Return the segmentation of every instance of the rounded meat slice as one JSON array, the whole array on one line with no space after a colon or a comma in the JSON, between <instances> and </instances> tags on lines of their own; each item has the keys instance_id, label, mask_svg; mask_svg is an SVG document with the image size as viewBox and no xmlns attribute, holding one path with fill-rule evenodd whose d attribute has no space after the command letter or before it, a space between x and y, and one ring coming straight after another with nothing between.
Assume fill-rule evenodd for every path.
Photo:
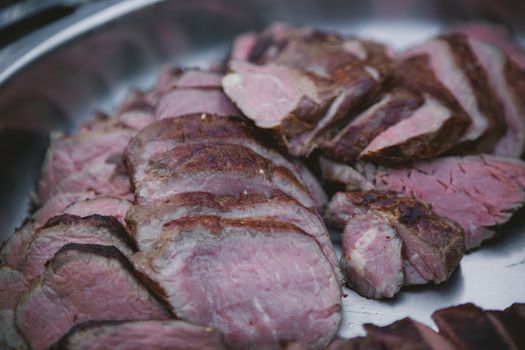
<instances>
[{"instance_id":1,"label":"rounded meat slice","mask_svg":"<svg viewBox=\"0 0 525 350\"><path fill-rule=\"evenodd\" d=\"M118 220L121 224L126 225L124 220L126 213L131 206L131 202L127 200L113 197L95 197L95 198L78 201L71 204L64 210L64 213L84 217L94 215L96 214L104 216L111 216Z\"/></svg>"},{"instance_id":2,"label":"rounded meat slice","mask_svg":"<svg viewBox=\"0 0 525 350\"><path fill-rule=\"evenodd\" d=\"M337 331L341 318L341 290L332 268L315 240L293 225L276 222L272 220L236 220L209 216L182 219L171 223L169 229L164 232L161 242L156 249L138 256L136 263L139 269L155 281L154 285L161 289L161 294L180 318L193 323L215 327L223 333L226 346L234 348L275 348L282 340L297 339L307 347L320 348L327 344Z\"/></svg>"}]
</instances>

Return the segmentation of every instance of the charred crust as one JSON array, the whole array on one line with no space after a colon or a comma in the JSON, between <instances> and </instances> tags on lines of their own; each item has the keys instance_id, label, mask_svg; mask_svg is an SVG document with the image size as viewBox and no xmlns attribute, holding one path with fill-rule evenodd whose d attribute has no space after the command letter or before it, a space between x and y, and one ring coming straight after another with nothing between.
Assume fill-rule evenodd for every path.
<instances>
[{"instance_id":1,"label":"charred crust","mask_svg":"<svg viewBox=\"0 0 525 350\"><path fill-rule=\"evenodd\" d=\"M68 226L79 225L90 225L101 228L106 228L120 240L130 247L131 251L136 251L137 249L135 242L129 235L127 231L124 227L118 220L111 216L106 216L95 214L85 217L68 214L62 214L51 218L39 229L39 232L44 229L60 225Z\"/></svg>"}]
</instances>

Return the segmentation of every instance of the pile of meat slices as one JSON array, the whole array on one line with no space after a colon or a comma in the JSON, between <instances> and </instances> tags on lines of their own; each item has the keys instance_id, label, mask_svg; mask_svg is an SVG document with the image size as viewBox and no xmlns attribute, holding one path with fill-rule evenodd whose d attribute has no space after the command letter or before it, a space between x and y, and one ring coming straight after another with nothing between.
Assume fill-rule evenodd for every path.
<instances>
[{"instance_id":1,"label":"pile of meat slices","mask_svg":"<svg viewBox=\"0 0 525 350\"><path fill-rule=\"evenodd\" d=\"M488 27L488 37L477 27L461 27L398 55L380 43L276 23L259 34L249 33L236 38L225 72L171 69L162 73L156 86L148 92L133 91L112 117L99 113L73 135L53 134L36 195L36 210L0 249L0 347L8 349L88 348L94 344L111 348L114 341L124 348L278 348L283 342L294 341L307 348L324 348L336 334L341 320L341 287L343 279L360 294L372 298L393 297L403 285L445 282L468 250L494 235L493 227L505 223L525 199L525 164L519 159L525 146L525 79L520 53L503 33ZM330 201L316 178L297 156L317 161L324 180L345 185L348 191L335 194ZM338 263L325 223L342 232L342 257ZM430 334L418 324L410 325L424 337ZM276 139L283 149L270 146Z\"/></svg>"}]
</instances>

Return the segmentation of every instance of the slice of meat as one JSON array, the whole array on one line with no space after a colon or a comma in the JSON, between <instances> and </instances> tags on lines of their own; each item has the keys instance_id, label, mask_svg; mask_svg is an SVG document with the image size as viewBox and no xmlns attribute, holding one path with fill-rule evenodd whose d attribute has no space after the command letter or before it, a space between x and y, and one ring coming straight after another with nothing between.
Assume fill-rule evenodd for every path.
<instances>
[{"instance_id":1,"label":"slice of meat","mask_svg":"<svg viewBox=\"0 0 525 350\"><path fill-rule=\"evenodd\" d=\"M82 133L77 135L68 137L55 135L48 150L45 162L43 167L42 178L39 184L38 198L47 198L49 194L62 179L74 173L81 171L94 164L104 162L113 155L122 152L128 143L132 135L132 131L127 129L119 129L115 130L102 132L95 131Z\"/></svg>"},{"instance_id":2,"label":"slice of meat","mask_svg":"<svg viewBox=\"0 0 525 350\"><path fill-rule=\"evenodd\" d=\"M450 157L441 158L432 161L415 163L412 167L403 169L379 169L367 174L368 178L379 189L394 191L416 198L429 204L437 214L455 221L463 227L465 234L465 245L467 249L472 249L477 247L485 240L494 236L493 227L505 223L517 209L521 207L525 201L525 164L521 160L484 155L482 156Z\"/></svg>"},{"instance_id":3,"label":"slice of meat","mask_svg":"<svg viewBox=\"0 0 525 350\"><path fill-rule=\"evenodd\" d=\"M441 334L448 339L458 348L467 350L498 349L518 349L511 343L509 344L503 336L499 333L483 310L472 304L470 303L438 310L432 314L432 318L438 327Z\"/></svg>"},{"instance_id":4,"label":"slice of meat","mask_svg":"<svg viewBox=\"0 0 525 350\"><path fill-rule=\"evenodd\" d=\"M410 318L405 318L386 326L380 327L370 324L364 324L367 335L376 342L382 345L385 350L455 350L456 348L446 339L427 326Z\"/></svg>"},{"instance_id":5,"label":"slice of meat","mask_svg":"<svg viewBox=\"0 0 525 350\"><path fill-rule=\"evenodd\" d=\"M118 220L122 225L126 225L124 218L132 203L128 200L112 197L103 196L74 202L64 209L64 213L74 215L81 217L87 217L96 214L104 216L111 216Z\"/></svg>"},{"instance_id":6,"label":"slice of meat","mask_svg":"<svg viewBox=\"0 0 525 350\"><path fill-rule=\"evenodd\" d=\"M347 165L335 162L322 156L319 159L319 167L321 168L322 178L325 183L332 183L340 187L344 187L346 191L357 191L355 190L368 191L374 189L374 185L361 174L353 168Z\"/></svg>"},{"instance_id":7,"label":"slice of meat","mask_svg":"<svg viewBox=\"0 0 525 350\"><path fill-rule=\"evenodd\" d=\"M153 320L145 321L90 321L75 326L53 346L51 350L87 350L91 349L104 350L118 349L123 350L140 350L145 349L168 350L219 350L224 349L220 333L212 328L193 325L179 320L167 320L163 321Z\"/></svg>"},{"instance_id":8,"label":"slice of meat","mask_svg":"<svg viewBox=\"0 0 525 350\"><path fill-rule=\"evenodd\" d=\"M319 348L327 344L337 331L341 317L341 291L333 271L316 241L295 226L270 220L226 219L210 216L182 219L172 223L162 236L163 242L158 249L137 257L137 265L142 272L148 274L162 291L163 296L180 318L193 323L215 327L223 333L226 346L234 348L276 348L281 340L297 339L307 347Z\"/></svg>"},{"instance_id":9,"label":"slice of meat","mask_svg":"<svg viewBox=\"0 0 525 350\"><path fill-rule=\"evenodd\" d=\"M376 298L393 296L403 284L423 284L428 282L443 283L456 268L463 255L464 247L464 235L462 229L456 224L433 213L429 206L410 198L400 197L393 193L371 191L363 192L337 193L330 202L326 215L328 221L339 227L344 227L342 265L346 272L350 284L360 293L366 296Z\"/></svg>"},{"instance_id":10,"label":"slice of meat","mask_svg":"<svg viewBox=\"0 0 525 350\"><path fill-rule=\"evenodd\" d=\"M59 193L50 198L41 206L39 210L35 212L33 216L35 221L35 225L39 227L43 225L51 218L57 215L61 215L69 205L78 201L94 198L98 195L94 192L91 191L87 192L73 192Z\"/></svg>"},{"instance_id":11,"label":"slice of meat","mask_svg":"<svg viewBox=\"0 0 525 350\"><path fill-rule=\"evenodd\" d=\"M384 347L380 344L376 342L370 337L355 337L350 339L336 338L330 342L330 344L323 350L384 350Z\"/></svg>"},{"instance_id":12,"label":"slice of meat","mask_svg":"<svg viewBox=\"0 0 525 350\"><path fill-rule=\"evenodd\" d=\"M487 316L500 335L504 338L506 343L513 345L515 349L521 349L525 348L525 335L523 331L525 328L525 317L519 315L507 309L504 311L486 311Z\"/></svg>"},{"instance_id":13,"label":"slice of meat","mask_svg":"<svg viewBox=\"0 0 525 350\"><path fill-rule=\"evenodd\" d=\"M268 219L290 223L295 225L316 239L340 280L340 273L335 254L324 223L315 210L306 208L286 194L277 192L269 197L255 193L235 197L229 196L217 196L204 192L195 192L176 195L160 202L155 202L148 204L136 204L127 212L126 219L140 251L147 251L154 247L166 225L175 220L190 216L207 215L216 215L224 218L241 219L255 218Z\"/></svg>"},{"instance_id":14,"label":"slice of meat","mask_svg":"<svg viewBox=\"0 0 525 350\"><path fill-rule=\"evenodd\" d=\"M328 201L328 197L318 180L315 176L310 170L301 160L297 158L293 158L291 161L296 171L295 172L298 177L308 189L311 195L315 205L316 209L321 213L324 209L324 208Z\"/></svg>"},{"instance_id":15,"label":"slice of meat","mask_svg":"<svg viewBox=\"0 0 525 350\"><path fill-rule=\"evenodd\" d=\"M235 38L232 49L230 55L230 60L235 61L249 61L250 54L256 43L258 39L257 33L253 32L249 32L240 35Z\"/></svg>"},{"instance_id":16,"label":"slice of meat","mask_svg":"<svg viewBox=\"0 0 525 350\"><path fill-rule=\"evenodd\" d=\"M171 90L164 95L160 97L156 107L156 119L171 118L193 113L203 113L212 114L220 116L241 116L241 113L222 91L218 89L204 89L187 88L183 89L175 89Z\"/></svg>"},{"instance_id":17,"label":"slice of meat","mask_svg":"<svg viewBox=\"0 0 525 350\"><path fill-rule=\"evenodd\" d=\"M64 193L70 193L93 192L99 195L106 195L118 197L126 197L130 195L129 177L120 169L119 165L105 162L99 164L95 164L82 171L72 174L59 181L53 190L49 195L49 198L42 198L44 201Z\"/></svg>"},{"instance_id":18,"label":"slice of meat","mask_svg":"<svg viewBox=\"0 0 525 350\"><path fill-rule=\"evenodd\" d=\"M359 155L375 137L390 127L405 119L409 118L423 103L423 99L419 95L402 88L395 88L384 95L381 100L371 106L359 115L342 129L333 139L325 141L321 146L322 150L328 155L339 161L350 163L356 161Z\"/></svg>"},{"instance_id":19,"label":"slice of meat","mask_svg":"<svg viewBox=\"0 0 525 350\"><path fill-rule=\"evenodd\" d=\"M402 242L394 228L376 215L370 214L353 215L343 230L341 266L346 276L346 281L352 288L368 298L391 298L398 292L404 283L404 276L401 252L402 248Z\"/></svg>"},{"instance_id":20,"label":"slice of meat","mask_svg":"<svg viewBox=\"0 0 525 350\"><path fill-rule=\"evenodd\" d=\"M359 155L359 158L384 163L396 163L431 158L448 150L457 143L459 137L464 131L464 124L451 110L429 95L423 95L424 103L407 118L389 127L374 138Z\"/></svg>"},{"instance_id":21,"label":"slice of meat","mask_svg":"<svg viewBox=\"0 0 525 350\"><path fill-rule=\"evenodd\" d=\"M502 25L485 22L472 22L464 23L449 28L449 32L459 32L464 34L471 38L496 46L502 49L521 69L525 69L525 50L517 44L515 38L513 38L511 33Z\"/></svg>"},{"instance_id":22,"label":"slice of meat","mask_svg":"<svg viewBox=\"0 0 525 350\"><path fill-rule=\"evenodd\" d=\"M189 192L204 191L219 195L229 195L238 196L243 193L264 193L268 196L277 189L289 195L305 206L314 207L313 201L308 190L288 169L276 165L271 161L243 146L228 144L208 144L180 145L165 153L151 157L146 169L143 181L135 184L135 193L139 201L148 201L159 200L175 194Z\"/></svg>"},{"instance_id":23,"label":"slice of meat","mask_svg":"<svg viewBox=\"0 0 525 350\"><path fill-rule=\"evenodd\" d=\"M504 113L503 105L493 85L490 81L486 68L477 57L467 36L460 34L447 34L440 38L447 43L451 51L455 64L465 77L455 84L452 91L464 109L470 117L472 122L460 141L465 142L457 146L457 152L471 152L482 153L491 151L499 140L505 133L507 129L507 125L501 117Z\"/></svg>"},{"instance_id":24,"label":"slice of meat","mask_svg":"<svg viewBox=\"0 0 525 350\"><path fill-rule=\"evenodd\" d=\"M94 215L83 218L68 214L64 214L51 219L41 228L36 230L31 241L24 252L24 259L21 270L28 281L31 281L41 275L45 270L45 263L63 246L69 243L92 244L115 246L124 254L129 255L135 250L135 246L125 230L117 220L111 217L107 216Z\"/></svg>"},{"instance_id":25,"label":"slice of meat","mask_svg":"<svg viewBox=\"0 0 525 350\"><path fill-rule=\"evenodd\" d=\"M502 53L502 51L493 46L474 39L470 38L469 43L479 62L487 72L488 78L503 106L503 113L508 128L502 139L498 142L494 148L493 153L497 155L515 157L522 155L525 148L525 97L525 85L523 82L525 73L518 68L511 60Z\"/></svg>"},{"instance_id":26,"label":"slice of meat","mask_svg":"<svg viewBox=\"0 0 525 350\"><path fill-rule=\"evenodd\" d=\"M91 320L129 320L168 319L169 314L137 278L133 266L115 247L94 245L68 244L60 249L47 265L46 271L42 276L20 300L15 313L16 324L34 350L47 349L69 331L72 326Z\"/></svg>"},{"instance_id":27,"label":"slice of meat","mask_svg":"<svg viewBox=\"0 0 525 350\"><path fill-rule=\"evenodd\" d=\"M249 148L258 154L272 161L277 165L282 166L295 173L298 169L293 165L278 152L259 141L252 129L243 121L236 118L219 117L211 115L194 114L159 121L149 126L136 135L130 142L125 153L125 159L131 174L131 179L133 183L141 182L145 175L144 171L153 156L166 152L181 144L218 143L225 143L241 145Z\"/></svg>"},{"instance_id":28,"label":"slice of meat","mask_svg":"<svg viewBox=\"0 0 525 350\"><path fill-rule=\"evenodd\" d=\"M19 296L27 289L29 285L21 273L10 267L2 266L0 269L0 348L7 350L23 350L28 349L28 345L14 324L14 312Z\"/></svg>"},{"instance_id":29,"label":"slice of meat","mask_svg":"<svg viewBox=\"0 0 525 350\"><path fill-rule=\"evenodd\" d=\"M4 264L14 269L18 269L23 258L23 253L25 250L32 237L34 229L34 222L29 219L18 229L12 234L6 242L4 242L0 249L0 265Z\"/></svg>"}]
</instances>

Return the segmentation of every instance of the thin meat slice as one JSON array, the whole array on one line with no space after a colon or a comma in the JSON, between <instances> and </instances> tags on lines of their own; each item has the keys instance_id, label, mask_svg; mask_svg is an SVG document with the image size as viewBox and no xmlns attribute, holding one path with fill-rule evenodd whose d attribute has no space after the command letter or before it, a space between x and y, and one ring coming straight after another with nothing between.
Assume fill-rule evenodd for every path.
<instances>
[{"instance_id":1,"label":"thin meat slice","mask_svg":"<svg viewBox=\"0 0 525 350\"><path fill-rule=\"evenodd\" d=\"M156 118L160 119L177 117L192 113L206 113L221 116L241 116L241 113L222 91L218 89L203 89L187 88L185 89L174 89L168 92L164 95L160 97L156 107Z\"/></svg>"},{"instance_id":2,"label":"thin meat slice","mask_svg":"<svg viewBox=\"0 0 525 350\"><path fill-rule=\"evenodd\" d=\"M102 132L96 131L83 133L73 136L54 136L47 154L43 169L43 177L39 183L39 189L38 196L41 200L47 198L57 184L64 178L77 172L81 171L94 164L104 162L109 158L115 154L122 153L129 141L132 135L132 131L128 129L118 129L116 130Z\"/></svg>"},{"instance_id":3,"label":"thin meat slice","mask_svg":"<svg viewBox=\"0 0 525 350\"><path fill-rule=\"evenodd\" d=\"M50 198L35 212L33 216L35 221L35 225L39 227L43 225L51 218L58 215L62 214L66 208L70 205L75 202L92 198L94 198L98 195L92 191L86 192L67 192L59 193L55 195Z\"/></svg>"},{"instance_id":4,"label":"thin meat slice","mask_svg":"<svg viewBox=\"0 0 525 350\"><path fill-rule=\"evenodd\" d=\"M507 126L506 132L493 149L493 153L501 156L518 157L522 155L525 149L525 86L524 82L525 73L518 68L502 51L493 46L469 37L469 43L478 60L488 74L488 78L503 106L503 113Z\"/></svg>"},{"instance_id":5,"label":"thin meat slice","mask_svg":"<svg viewBox=\"0 0 525 350\"><path fill-rule=\"evenodd\" d=\"M127 212L126 219L140 251L147 251L154 248L165 226L171 222L188 216L209 215L216 215L224 218L241 219L253 218L268 219L294 224L316 239L321 247L323 252L341 280L340 273L335 254L324 223L315 210L309 209L299 204L296 200L285 194L277 192L269 197L255 193L243 195L238 197L228 196L217 196L204 192L195 192L179 194L164 200L147 204L136 204Z\"/></svg>"},{"instance_id":6,"label":"thin meat slice","mask_svg":"<svg viewBox=\"0 0 525 350\"><path fill-rule=\"evenodd\" d=\"M424 159L431 158L450 149L457 141L458 134L462 133L462 128L458 126L458 121L455 114L443 104L429 95L423 95L424 103L407 118L400 121L377 135L359 154L359 158L377 162L390 163L411 161L417 159Z\"/></svg>"},{"instance_id":7,"label":"thin meat slice","mask_svg":"<svg viewBox=\"0 0 525 350\"><path fill-rule=\"evenodd\" d=\"M144 171L153 156L164 153L182 144L219 143L225 143L241 145L247 147L263 157L272 161L277 165L282 166L294 173L298 172L303 179L304 172L298 171L296 166L286 159L278 152L258 140L252 129L243 121L236 118L219 117L212 115L192 114L180 117L162 120L149 126L132 138L125 152L125 160L130 172L132 184L142 181L145 175Z\"/></svg>"},{"instance_id":8,"label":"thin meat slice","mask_svg":"<svg viewBox=\"0 0 525 350\"><path fill-rule=\"evenodd\" d=\"M224 349L220 333L212 328L193 325L179 320L147 320L145 321L89 321L75 326L53 346L51 350L87 350L91 349L104 350L118 349L123 350L140 350L145 349L168 350L219 350Z\"/></svg>"},{"instance_id":9,"label":"thin meat slice","mask_svg":"<svg viewBox=\"0 0 525 350\"><path fill-rule=\"evenodd\" d=\"M337 227L344 227L342 267L346 272L349 283L361 294L372 298L391 297L405 284L443 283L456 268L463 255L464 247L464 235L462 229L456 224L433 213L429 206L410 198L400 197L393 193L374 191L368 192L337 193L330 203L326 215L328 220Z\"/></svg>"},{"instance_id":10,"label":"thin meat slice","mask_svg":"<svg viewBox=\"0 0 525 350\"><path fill-rule=\"evenodd\" d=\"M171 67L164 70L160 75L156 86L150 94L149 99L156 98L164 94L173 88L195 88L210 89L221 88L222 75L218 73L210 71L206 71L194 68L182 69L178 67Z\"/></svg>"},{"instance_id":11,"label":"thin meat slice","mask_svg":"<svg viewBox=\"0 0 525 350\"><path fill-rule=\"evenodd\" d=\"M0 249L0 265L6 265L14 269L19 269L21 261L23 260L23 253L25 250L32 237L35 226L33 220L28 220L18 229L11 235L6 242L4 242Z\"/></svg>"},{"instance_id":12,"label":"thin meat slice","mask_svg":"<svg viewBox=\"0 0 525 350\"><path fill-rule=\"evenodd\" d=\"M14 312L18 299L23 292L26 291L29 285L21 273L11 267L3 266L0 269L0 348L8 350L23 350L28 349L28 345L14 324Z\"/></svg>"},{"instance_id":13,"label":"thin meat slice","mask_svg":"<svg viewBox=\"0 0 525 350\"><path fill-rule=\"evenodd\" d=\"M472 304L470 303L438 310L432 314L432 318L438 327L441 334L448 339L458 348L467 350L498 349L518 349L515 344L509 343L506 338L499 333L497 329L483 310Z\"/></svg>"},{"instance_id":14,"label":"thin meat slice","mask_svg":"<svg viewBox=\"0 0 525 350\"><path fill-rule=\"evenodd\" d=\"M325 209L324 208L328 201L328 197L326 193L322 187L319 181L306 165L298 158L294 158L290 160L295 169L295 173L303 183L308 189L311 195L315 205L316 209L321 212Z\"/></svg>"},{"instance_id":15,"label":"thin meat slice","mask_svg":"<svg viewBox=\"0 0 525 350\"><path fill-rule=\"evenodd\" d=\"M117 247L123 254L130 255L135 249L134 244L121 224L114 218L107 216L94 215L83 218L68 214L64 214L51 219L42 227L34 232L31 242L28 245L24 252L24 259L21 270L28 281L31 281L41 275L45 270L45 263L63 246L69 243L90 244L113 246Z\"/></svg>"},{"instance_id":16,"label":"thin meat slice","mask_svg":"<svg viewBox=\"0 0 525 350\"><path fill-rule=\"evenodd\" d=\"M365 324L364 327L367 333L368 337L372 339L379 344L386 350L454 350L456 349L448 340L437 333L427 326L410 318L405 318L386 326L380 327L370 324Z\"/></svg>"},{"instance_id":17,"label":"thin meat slice","mask_svg":"<svg viewBox=\"0 0 525 350\"><path fill-rule=\"evenodd\" d=\"M126 212L128 211L132 204L129 200L106 196L96 197L91 199L81 200L73 203L64 209L64 213L81 217L85 217L97 214L104 216L111 216L118 220L122 225L126 225L125 220Z\"/></svg>"},{"instance_id":18,"label":"thin meat slice","mask_svg":"<svg viewBox=\"0 0 525 350\"><path fill-rule=\"evenodd\" d=\"M332 268L315 240L293 225L269 220L229 219L209 216L183 219L170 223L170 229L164 232L159 248L137 257L136 264L140 270L150 276L176 314L182 319L193 323L215 327L223 333L226 346L233 348L276 348L281 340L297 339L307 347L319 348L327 344L337 331L341 317L341 299L340 288Z\"/></svg>"},{"instance_id":19,"label":"thin meat slice","mask_svg":"<svg viewBox=\"0 0 525 350\"><path fill-rule=\"evenodd\" d=\"M230 55L230 60L235 61L248 61L250 54L254 47L258 39L257 33L253 32L249 32L240 35L235 38Z\"/></svg>"},{"instance_id":20,"label":"thin meat slice","mask_svg":"<svg viewBox=\"0 0 525 350\"><path fill-rule=\"evenodd\" d=\"M515 39L505 26L486 22L470 22L468 23L462 23L456 26L449 28L449 32L459 32L464 34L471 38L484 42L488 44L497 46L505 52L521 69L525 69L525 50L517 43Z\"/></svg>"},{"instance_id":21,"label":"thin meat slice","mask_svg":"<svg viewBox=\"0 0 525 350\"><path fill-rule=\"evenodd\" d=\"M357 191L355 190L368 191L374 189L374 185L364 176L352 167L341 163L335 162L321 155L318 160L323 182L330 184L334 184L341 188L345 188L346 191Z\"/></svg>"},{"instance_id":22,"label":"thin meat slice","mask_svg":"<svg viewBox=\"0 0 525 350\"><path fill-rule=\"evenodd\" d=\"M162 199L175 194L188 192L205 191L218 195L231 195L236 196L249 193L264 193L268 195L277 190L287 193L303 205L312 208L314 204L308 189L288 169L276 165L271 161L243 146L228 144L207 144L180 145L169 151L151 158L145 172L144 180L135 185L137 198L141 201L152 201Z\"/></svg>"},{"instance_id":23,"label":"thin meat slice","mask_svg":"<svg viewBox=\"0 0 525 350\"><path fill-rule=\"evenodd\" d=\"M16 323L33 349L38 350L47 349L69 331L72 326L91 320L130 320L167 319L170 315L137 278L133 267L117 248L111 246L68 244L60 249L50 261L43 275L20 300L16 310Z\"/></svg>"},{"instance_id":24,"label":"thin meat slice","mask_svg":"<svg viewBox=\"0 0 525 350\"><path fill-rule=\"evenodd\" d=\"M463 227L465 234L465 245L467 249L472 249L477 247L485 240L495 236L493 228L506 222L525 202L525 163L519 160L485 155L480 156L446 157L426 162L415 163L412 167L401 169L378 169L367 172L368 179L379 189L394 191L416 198L429 204L437 214L455 221Z\"/></svg>"},{"instance_id":25,"label":"thin meat slice","mask_svg":"<svg viewBox=\"0 0 525 350\"><path fill-rule=\"evenodd\" d=\"M355 162L361 153L375 137L390 127L411 116L423 103L423 99L417 94L402 88L395 88L387 92L381 99L359 115L342 129L333 139L325 141L321 146L322 150L328 155L339 161L346 163Z\"/></svg>"}]
</instances>

